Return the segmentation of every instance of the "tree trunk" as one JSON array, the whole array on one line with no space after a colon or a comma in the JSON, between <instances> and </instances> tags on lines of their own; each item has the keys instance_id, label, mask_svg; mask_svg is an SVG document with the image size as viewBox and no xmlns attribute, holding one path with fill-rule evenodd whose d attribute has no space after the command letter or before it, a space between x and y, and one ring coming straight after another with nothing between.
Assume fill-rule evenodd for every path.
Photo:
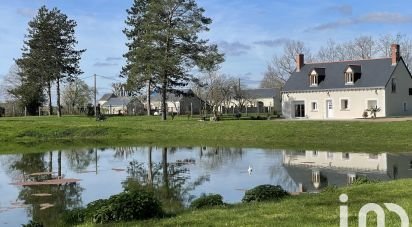
<instances>
[{"instance_id":1,"label":"tree trunk","mask_svg":"<svg viewBox=\"0 0 412 227\"><path fill-rule=\"evenodd\" d=\"M167 82L165 78L162 85L162 92L161 90L162 96L162 101L161 99L162 107L162 111L161 109L162 115L162 120L167 120L167 108L166 104L167 90Z\"/></svg>"},{"instance_id":2,"label":"tree trunk","mask_svg":"<svg viewBox=\"0 0 412 227\"><path fill-rule=\"evenodd\" d=\"M53 152L49 152L49 172L53 172Z\"/></svg>"},{"instance_id":3,"label":"tree trunk","mask_svg":"<svg viewBox=\"0 0 412 227\"><path fill-rule=\"evenodd\" d=\"M62 153L60 150L58 153L58 176L60 179L62 175L61 170L61 157Z\"/></svg>"},{"instance_id":4,"label":"tree trunk","mask_svg":"<svg viewBox=\"0 0 412 227\"><path fill-rule=\"evenodd\" d=\"M147 115L150 116L151 116L151 99L150 95L151 91L150 93L151 88L150 84L150 80L149 79L147 86Z\"/></svg>"},{"instance_id":5,"label":"tree trunk","mask_svg":"<svg viewBox=\"0 0 412 227\"><path fill-rule=\"evenodd\" d=\"M58 117L61 117L61 112L60 97L60 80L58 79L56 80L57 94L57 105Z\"/></svg>"},{"instance_id":6,"label":"tree trunk","mask_svg":"<svg viewBox=\"0 0 412 227\"><path fill-rule=\"evenodd\" d=\"M148 183L151 187L153 183L153 178L152 161L152 147L149 147L148 156Z\"/></svg>"},{"instance_id":7,"label":"tree trunk","mask_svg":"<svg viewBox=\"0 0 412 227\"><path fill-rule=\"evenodd\" d=\"M162 161L163 179L163 185L166 191L167 197L169 194L169 180L168 171L167 154L167 148L163 148L162 153Z\"/></svg>"},{"instance_id":8,"label":"tree trunk","mask_svg":"<svg viewBox=\"0 0 412 227\"><path fill-rule=\"evenodd\" d=\"M50 117L53 113L52 101L51 96L51 84L49 81L47 84L47 91L48 99L49 111L49 115Z\"/></svg>"}]
</instances>

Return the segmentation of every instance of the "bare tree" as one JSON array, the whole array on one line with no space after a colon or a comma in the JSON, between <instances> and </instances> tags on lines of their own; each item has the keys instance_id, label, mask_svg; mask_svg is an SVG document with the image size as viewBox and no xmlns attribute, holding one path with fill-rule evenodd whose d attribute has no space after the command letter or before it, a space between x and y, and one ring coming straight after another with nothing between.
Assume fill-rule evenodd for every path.
<instances>
[{"instance_id":1,"label":"bare tree","mask_svg":"<svg viewBox=\"0 0 412 227\"><path fill-rule=\"evenodd\" d=\"M132 91L131 93L127 88L127 87L125 83L120 83L120 82L118 83L112 83L112 91L114 95L122 97L127 97L132 95Z\"/></svg>"},{"instance_id":2,"label":"bare tree","mask_svg":"<svg viewBox=\"0 0 412 227\"><path fill-rule=\"evenodd\" d=\"M277 71L275 67L271 64L267 64L267 69L261 82L260 85L261 88L282 88L286 81L286 79L281 76Z\"/></svg>"},{"instance_id":3,"label":"bare tree","mask_svg":"<svg viewBox=\"0 0 412 227\"><path fill-rule=\"evenodd\" d=\"M296 41L292 40L286 43L283 49L283 54L280 56L275 56L270 64L274 69L276 69L278 76L284 80L287 80L291 74L295 71L296 67L296 56L299 54L305 54L306 61L310 62L314 59L313 58L310 52L310 49L306 47L304 43L300 41Z\"/></svg>"},{"instance_id":4,"label":"bare tree","mask_svg":"<svg viewBox=\"0 0 412 227\"><path fill-rule=\"evenodd\" d=\"M234 79L226 75L214 71L212 72L206 72L197 82L193 89L196 95L207 101L208 105L212 108L213 116L214 120L219 120L219 115L220 107L225 106L227 107L230 104L231 96L233 93Z\"/></svg>"},{"instance_id":5,"label":"bare tree","mask_svg":"<svg viewBox=\"0 0 412 227\"><path fill-rule=\"evenodd\" d=\"M338 46L334 40L330 39L326 42L326 45L321 47L317 55L318 60L322 62L338 61L339 59L338 51L337 50Z\"/></svg>"},{"instance_id":6,"label":"bare tree","mask_svg":"<svg viewBox=\"0 0 412 227\"><path fill-rule=\"evenodd\" d=\"M20 70L17 65L13 65L10 69L8 73L4 77L2 82L0 85L0 91L5 100L12 101L17 101L19 98L12 92L11 91L16 88L21 86L22 82L19 78L18 73L19 75L19 70Z\"/></svg>"},{"instance_id":7,"label":"bare tree","mask_svg":"<svg viewBox=\"0 0 412 227\"><path fill-rule=\"evenodd\" d=\"M353 45L354 51L357 59L371 59L377 53L376 49L376 44L374 40L371 36L360 36L360 37L354 39Z\"/></svg>"},{"instance_id":8,"label":"bare tree","mask_svg":"<svg viewBox=\"0 0 412 227\"><path fill-rule=\"evenodd\" d=\"M73 114L75 109L78 109L84 107L89 103L90 103L94 94L93 92L94 92L83 80L79 79L75 79L74 81L70 82L64 87L62 96L62 100L64 104L69 111L69 112Z\"/></svg>"},{"instance_id":9,"label":"bare tree","mask_svg":"<svg viewBox=\"0 0 412 227\"><path fill-rule=\"evenodd\" d=\"M412 62L412 39L401 33L399 33L395 35L389 34L381 35L377 41L377 48L379 51L379 55L382 57L390 57L391 53L391 44L396 43L400 44L401 50L401 55L408 66L411 70Z\"/></svg>"},{"instance_id":10,"label":"bare tree","mask_svg":"<svg viewBox=\"0 0 412 227\"><path fill-rule=\"evenodd\" d=\"M238 83L237 83L234 81L231 82L236 85L233 86L233 104L234 104L239 108L239 112L241 112L244 107L245 107L247 103L250 103L251 98L249 93L246 92L246 88L242 86L239 79Z\"/></svg>"}]
</instances>

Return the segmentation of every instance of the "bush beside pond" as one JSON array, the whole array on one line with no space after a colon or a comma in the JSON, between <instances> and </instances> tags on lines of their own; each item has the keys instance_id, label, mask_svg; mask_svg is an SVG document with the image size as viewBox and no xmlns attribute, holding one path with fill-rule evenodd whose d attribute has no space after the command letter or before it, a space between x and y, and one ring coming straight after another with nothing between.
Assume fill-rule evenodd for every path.
<instances>
[{"instance_id":1,"label":"bush beside pond","mask_svg":"<svg viewBox=\"0 0 412 227\"><path fill-rule=\"evenodd\" d=\"M242 200L242 202L252 202L271 201L275 201L280 199L289 195L289 193L284 190L281 186L267 185L261 185L246 191L244 196Z\"/></svg>"},{"instance_id":2,"label":"bush beside pond","mask_svg":"<svg viewBox=\"0 0 412 227\"><path fill-rule=\"evenodd\" d=\"M222 196L218 194L211 194L207 195L203 194L202 196L192 201L191 205L189 206L192 208L197 209L215 206L222 206L224 205Z\"/></svg>"},{"instance_id":3,"label":"bush beside pond","mask_svg":"<svg viewBox=\"0 0 412 227\"><path fill-rule=\"evenodd\" d=\"M364 176L357 176L355 180L353 181L352 185L357 185L368 184L381 182L379 180L369 179L368 177Z\"/></svg>"},{"instance_id":4,"label":"bush beside pond","mask_svg":"<svg viewBox=\"0 0 412 227\"><path fill-rule=\"evenodd\" d=\"M102 223L125 221L142 220L162 216L163 212L159 201L154 196L152 193L142 190L137 191L123 192L122 193L112 196L108 199L97 200L88 204L85 208L75 209L66 213L64 218L67 224L77 224L85 222Z\"/></svg>"}]
</instances>

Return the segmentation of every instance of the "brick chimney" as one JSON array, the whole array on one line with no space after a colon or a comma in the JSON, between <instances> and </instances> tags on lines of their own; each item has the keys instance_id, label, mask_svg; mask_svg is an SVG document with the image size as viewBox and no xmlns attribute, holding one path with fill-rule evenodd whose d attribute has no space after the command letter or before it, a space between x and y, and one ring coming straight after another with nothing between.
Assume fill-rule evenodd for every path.
<instances>
[{"instance_id":1,"label":"brick chimney","mask_svg":"<svg viewBox=\"0 0 412 227\"><path fill-rule=\"evenodd\" d=\"M392 65L396 65L397 63L400 59L400 45L396 44L392 44L391 47L391 51Z\"/></svg>"},{"instance_id":2,"label":"brick chimney","mask_svg":"<svg viewBox=\"0 0 412 227\"><path fill-rule=\"evenodd\" d=\"M304 54L298 54L296 57L296 71L299 72L300 72L301 69L304 65Z\"/></svg>"}]
</instances>

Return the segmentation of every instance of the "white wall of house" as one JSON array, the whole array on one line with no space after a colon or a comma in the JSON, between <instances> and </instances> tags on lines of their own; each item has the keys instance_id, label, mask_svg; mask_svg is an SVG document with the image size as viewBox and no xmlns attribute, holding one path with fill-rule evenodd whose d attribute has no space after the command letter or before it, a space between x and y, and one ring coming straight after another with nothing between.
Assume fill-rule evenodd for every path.
<instances>
[{"instance_id":1,"label":"white wall of house","mask_svg":"<svg viewBox=\"0 0 412 227\"><path fill-rule=\"evenodd\" d=\"M387 105L386 112L387 116L393 116L412 115L412 97L409 93L409 89L412 89L412 79L404 63L400 61L397 66L393 74L386 87L386 95L387 93L386 100ZM396 91L392 93L392 79L395 79L396 87Z\"/></svg>"},{"instance_id":2,"label":"white wall of house","mask_svg":"<svg viewBox=\"0 0 412 227\"><path fill-rule=\"evenodd\" d=\"M102 106L101 108L101 112L105 114L119 114L119 112L122 114L126 114L127 112L127 106L125 105L123 106Z\"/></svg>"},{"instance_id":3,"label":"white wall of house","mask_svg":"<svg viewBox=\"0 0 412 227\"><path fill-rule=\"evenodd\" d=\"M303 118L314 119L349 119L362 118L363 111L368 108L368 103L370 104L376 101L376 105L381 108L381 112L377 113L377 117L385 117L386 109L385 88L366 88L364 89L361 88L357 89L334 90L326 91L313 91L291 92L282 92L282 113L285 118L295 118L295 104L304 104L304 114ZM347 100L347 109L342 108L344 100ZM328 102L332 102L331 109L328 110L327 104L331 104ZM317 107L314 110L313 107Z\"/></svg>"},{"instance_id":4,"label":"white wall of house","mask_svg":"<svg viewBox=\"0 0 412 227\"><path fill-rule=\"evenodd\" d=\"M98 101L98 105L99 103L101 107L103 105L108 102L105 100L103 101Z\"/></svg>"},{"instance_id":5,"label":"white wall of house","mask_svg":"<svg viewBox=\"0 0 412 227\"><path fill-rule=\"evenodd\" d=\"M245 105L248 107L257 107L259 102L263 103L263 107L266 107L271 109L272 111L275 110L279 112L281 112L282 104L281 106L281 101L279 98L275 98L270 97L266 98L252 98L245 102ZM229 108L236 107L240 104L239 103L237 100L233 99L231 99L230 104L226 107Z\"/></svg>"},{"instance_id":6,"label":"white wall of house","mask_svg":"<svg viewBox=\"0 0 412 227\"><path fill-rule=\"evenodd\" d=\"M301 165L324 168L329 168L329 167L350 169L359 170L382 171L386 171L388 168L388 158L386 153L378 154L354 153L337 152L315 151L306 151L304 152L291 154L287 152L283 151L283 163L287 165Z\"/></svg>"}]
</instances>

